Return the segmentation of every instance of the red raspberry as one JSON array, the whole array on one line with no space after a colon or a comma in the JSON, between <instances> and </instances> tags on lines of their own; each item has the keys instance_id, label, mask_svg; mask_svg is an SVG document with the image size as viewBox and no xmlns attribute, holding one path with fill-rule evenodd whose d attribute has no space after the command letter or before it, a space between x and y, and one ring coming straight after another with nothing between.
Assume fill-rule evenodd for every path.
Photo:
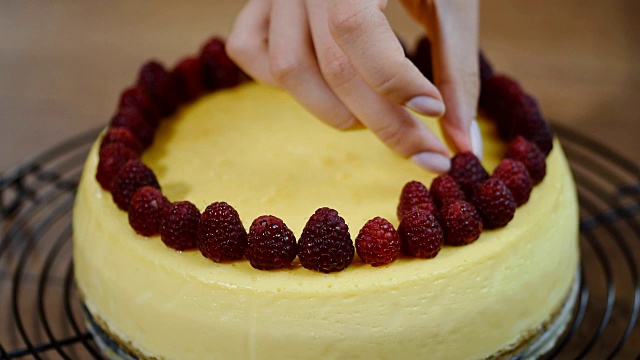
<instances>
[{"instance_id":1,"label":"red raspberry","mask_svg":"<svg viewBox=\"0 0 640 360\"><path fill-rule=\"evenodd\" d=\"M204 91L202 69L202 63L199 57L188 57L179 62L172 71L172 76L174 77L179 98L183 102L189 102L198 98Z\"/></svg>"},{"instance_id":2,"label":"red raspberry","mask_svg":"<svg viewBox=\"0 0 640 360\"><path fill-rule=\"evenodd\" d=\"M476 209L471 203L464 201L456 201L445 205L440 209L438 218L443 231L445 243L453 246L465 245L473 242L478 239L483 229L483 224L480 215Z\"/></svg>"},{"instance_id":3,"label":"red raspberry","mask_svg":"<svg viewBox=\"0 0 640 360\"><path fill-rule=\"evenodd\" d=\"M163 65L156 61L151 60L144 64L140 70L137 85L144 89L151 98L156 106L160 109L161 113L166 116L174 113L178 104L178 97L174 80L170 73L165 69Z\"/></svg>"},{"instance_id":4,"label":"red raspberry","mask_svg":"<svg viewBox=\"0 0 640 360\"><path fill-rule=\"evenodd\" d=\"M327 273L343 270L351 264L355 252L352 240L351 240L348 227L343 218L339 216L337 211L326 207L317 210L309 219L304 228L298 244L300 261L303 267L320 272Z\"/></svg>"},{"instance_id":5,"label":"red raspberry","mask_svg":"<svg viewBox=\"0 0 640 360\"><path fill-rule=\"evenodd\" d=\"M526 124L535 123L540 121L544 122L536 100L521 90L519 96L514 95L504 100L506 108L498 117L503 117L508 118L511 123L509 134L505 134L505 139L510 140L517 135L524 135L523 131L526 131Z\"/></svg>"},{"instance_id":6,"label":"red raspberry","mask_svg":"<svg viewBox=\"0 0 640 360\"><path fill-rule=\"evenodd\" d=\"M517 81L507 75L494 73L493 76L486 79L487 91L483 96L487 96L486 101L489 97L493 100L498 100L486 104L488 105L495 104L504 105L504 103L500 104L499 94L505 97L502 100L517 98L521 96L523 92L521 87Z\"/></svg>"},{"instance_id":7,"label":"red raspberry","mask_svg":"<svg viewBox=\"0 0 640 360\"><path fill-rule=\"evenodd\" d=\"M136 108L130 107L126 107L121 109L112 117L110 124L111 128L118 128L123 127L130 131L138 141L139 141L143 148L147 148L153 141L155 133L155 129L147 123L145 121L141 113Z\"/></svg>"},{"instance_id":8,"label":"red raspberry","mask_svg":"<svg viewBox=\"0 0 640 360\"><path fill-rule=\"evenodd\" d=\"M533 184L525 165L521 161L506 158L501 160L501 161L494 171L492 176L503 181L503 182L511 192L513 196L517 206L519 206L527 202L531 193Z\"/></svg>"},{"instance_id":9,"label":"red raspberry","mask_svg":"<svg viewBox=\"0 0 640 360\"><path fill-rule=\"evenodd\" d=\"M149 186L145 186L138 189L134 194L132 198L128 214L129 223L136 232L143 236L152 236L160 233L160 229L163 211L170 203L162 194L158 189Z\"/></svg>"},{"instance_id":10,"label":"red raspberry","mask_svg":"<svg viewBox=\"0 0 640 360\"><path fill-rule=\"evenodd\" d=\"M111 191L113 181L123 165L130 160L138 158L138 154L125 145L117 143L104 146L99 152L99 161L96 174L96 179L104 190Z\"/></svg>"},{"instance_id":11,"label":"red raspberry","mask_svg":"<svg viewBox=\"0 0 640 360\"><path fill-rule=\"evenodd\" d=\"M248 247L245 254L252 267L261 270L270 270L283 268L289 266L293 261L297 254L297 245L295 237L293 233L282 220L274 216L266 215L255 219L250 227L248 238Z\"/></svg>"},{"instance_id":12,"label":"red raspberry","mask_svg":"<svg viewBox=\"0 0 640 360\"><path fill-rule=\"evenodd\" d=\"M121 144L139 154L142 152L142 146L137 138L126 128L121 127L119 128L109 128L107 132L104 135L101 142L100 149L101 149L108 145L116 143Z\"/></svg>"},{"instance_id":13,"label":"red raspberry","mask_svg":"<svg viewBox=\"0 0 640 360\"><path fill-rule=\"evenodd\" d=\"M399 257L401 246L401 241L397 232L391 223L385 219L380 217L375 217L367 222L361 229L355 241L356 252L361 259L366 263L370 264L375 267L389 264L395 261Z\"/></svg>"},{"instance_id":14,"label":"red raspberry","mask_svg":"<svg viewBox=\"0 0 640 360\"><path fill-rule=\"evenodd\" d=\"M168 205L163 212L162 220L160 230L161 239L165 245L173 249L180 251L195 249L197 246L197 232L200 216L200 212L195 205L188 201L180 201Z\"/></svg>"},{"instance_id":15,"label":"red raspberry","mask_svg":"<svg viewBox=\"0 0 640 360\"><path fill-rule=\"evenodd\" d=\"M225 202L214 202L207 207L201 216L197 239L199 249L204 256L216 262L232 261L241 259L244 255L248 245L247 233L244 227L237 211L231 206Z\"/></svg>"},{"instance_id":16,"label":"red raspberry","mask_svg":"<svg viewBox=\"0 0 640 360\"><path fill-rule=\"evenodd\" d=\"M140 188L144 186L150 186L159 189L161 188L153 171L138 159L131 159L123 165L113 181L111 191L113 199L119 208L123 210L128 211L133 194Z\"/></svg>"},{"instance_id":17,"label":"red raspberry","mask_svg":"<svg viewBox=\"0 0 640 360\"><path fill-rule=\"evenodd\" d=\"M483 110L495 121L498 133L503 140L510 140L514 135L514 120L511 115L512 105L521 98L524 94L520 86L516 81L505 75L497 74L482 81L479 102L479 107Z\"/></svg>"},{"instance_id":18,"label":"red raspberry","mask_svg":"<svg viewBox=\"0 0 640 360\"><path fill-rule=\"evenodd\" d=\"M421 209L433 214L436 212L436 208L430 196L427 188L421 183L417 181L411 181L404 185L401 193L397 211L398 220L402 220L404 216L413 210L417 209Z\"/></svg>"},{"instance_id":19,"label":"red raspberry","mask_svg":"<svg viewBox=\"0 0 640 360\"><path fill-rule=\"evenodd\" d=\"M479 185L473 195L473 203L481 215L484 228L490 229L494 229L506 226L513 218L516 208L516 204L512 194L506 186L500 179L492 177L486 180Z\"/></svg>"},{"instance_id":20,"label":"red raspberry","mask_svg":"<svg viewBox=\"0 0 640 360\"><path fill-rule=\"evenodd\" d=\"M537 102L534 98L524 93L519 97L512 100L509 104L508 116L513 120L513 137L516 135L521 135L525 138L539 147L545 155L548 155L553 147L553 135L541 112Z\"/></svg>"},{"instance_id":21,"label":"red raspberry","mask_svg":"<svg viewBox=\"0 0 640 360\"><path fill-rule=\"evenodd\" d=\"M402 240L403 252L419 258L433 258L438 254L444 241L442 228L434 215L418 209L407 214L402 220L399 226L398 232Z\"/></svg>"},{"instance_id":22,"label":"red raspberry","mask_svg":"<svg viewBox=\"0 0 640 360\"><path fill-rule=\"evenodd\" d=\"M554 134L553 130L549 126L549 124L543 119L533 122L523 124L524 129L521 131L522 135L537 146L545 156L548 156L553 148L553 142Z\"/></svg>"},{"instance_id":23,"label":"red raspberry","mask_svg":"<svg viewBox=\"0 0 640 360\"><path fill-rule=\"evenodd\" d=\"M451 168L448 175L452 177L466 195L469 200L473 192L474 187L489 177L488 174L481 164L478 158L472 152L463 152L455 155L451 161Z\"/></svg>"},{"instance_id":24,"label":"red raspberry","mask_svg":"<svg viewBox=\"0 0 640 360\"><path fill-rule=\"evenodd\" d=\"M434 78L432 68L431 47L430 42L427 37L422 37L418 42L411 60L424 76L432 82Z\"/></svg>"},{"instance_id":25,"label":"red raspberry","mask_svg":"<svg viewBox=\"0 0 640 360\"><path fill-rule=\"evenodd\" d=\"M481 81L484 81L494 76L494 71L492 66L484 54L484 53L481 49L479 52L479 73Z\"/></svg>"},{"instance_id":26,"label":"red raspberry","mask_svg":"<svg viewBox=\"0 0 640 360\"><path fill-rule=\"evenodd\" d=\"M240 71L233 61L227 55L224 42L218 38L212 38L204 44L201 50L200 57L202 62L205 87L210 90L214 90L220 88L228 88L236 85L239 81Z\"/></svg>"},{"instance_id":27,"label":"red raspberry","mask_svg":"<svg viewBox=\"0 0 640 360\"><path fill-rule=\"evenodd\" d=\"M450 175L442 174L435 178L431 184L430 193L435 204L440 209L443 205L453 201L460 200L465 200L465 196L463 192L455 181Z\"/></svg>"},{"instance_id":28,"label":"red raspberry","mask_svg":"<svg viewBox=\"0 0 640 360\"><path fill-rule=\"evenodd\" d=\"M146 91L138 86L133 86L128 88L121 94L119 108L132 107L137 108L143 116L145 121L154 128L157 127L160 121L161 117L160 111Z\"/></svg>"},{"instance_id":29,"label":"red raspberry","mask_svg":"<svg viewBox=\"0 0 640 360\"><path fill-rule=\"evenodd\" d=\"M517 136L508 146L505 157L520 161L525 165L532 180L533 185L536 185L542 181L546 174L546 169L545 156L535 144L531 143L521 136Z\"/></svg>"}]
</instances>

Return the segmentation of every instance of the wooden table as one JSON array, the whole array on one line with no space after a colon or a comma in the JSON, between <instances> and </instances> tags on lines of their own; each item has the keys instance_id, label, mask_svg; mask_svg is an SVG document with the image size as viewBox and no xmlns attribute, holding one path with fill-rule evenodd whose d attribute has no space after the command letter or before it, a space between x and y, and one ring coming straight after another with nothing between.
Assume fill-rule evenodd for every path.
<instances>
[{"instance_id":1,"label":"wooden table","mask_svg":"<svg viewBox=\"0 0 640 360\"><path fill-rule=\"evenodd\" d=\"M119 0L106 2L59 1L0 1L0 173L16 165L29 156L42 151L72 135L106 124L113 112L120 91L133 81L141 63L152 57L171 65L181 56L193 51L211 34L226 35L243 1L129 1ZM537 97L549 118L577 129L603 142L640 164L639 118L640 92L640 2L633 0L602 1L594 0L546 0L536 1L493 0L481 2L481 44L498 69L512 75ZM419 28L408 21L397 1L390 1L389 14L400 36L411 42L419 35Z\"/></svg>"}]
</instances>

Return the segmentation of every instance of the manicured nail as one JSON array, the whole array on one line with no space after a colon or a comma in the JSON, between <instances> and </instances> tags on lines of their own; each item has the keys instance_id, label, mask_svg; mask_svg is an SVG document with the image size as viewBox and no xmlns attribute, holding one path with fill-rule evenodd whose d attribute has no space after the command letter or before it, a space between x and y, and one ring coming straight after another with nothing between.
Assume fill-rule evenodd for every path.
<instances>
[{"instance_id":1,"label":"manicured nail","mask_svg":"<svg viewBox=\"0 0 640 360\"><path fill-rule=\"evenodd\" d=\"M470 125L470 139L471 143L472 151L475 154L477 158L481 160L483 156L483 144L479 126L477 120L473 119Z\"/></svg>"},{"instance_id":2,"label":"manicured nail","mask_svg":"<svg viewBox=\"0 0 640 360\"><path fill-rule=\"evenodd\" d=\"M450 169L451 163L449 158L443 155L438 153L427 152L423 152L415 155L411 157L412 161L421 167L434 172L439 173L445 173Z\"/></svg>"},{"instance_id":3,"label":"manicured nail","mask_svg":"<svg viewBox=\"0 0 640 360\"><path fill-rule=\"evenodd\" d=\"M417 96L412 99L405 104L410 109L418 113L429 116L440 116L444 113L445 109L444 103L441 101L430 97L424 96Z\"/></svg>"}]
</instances>

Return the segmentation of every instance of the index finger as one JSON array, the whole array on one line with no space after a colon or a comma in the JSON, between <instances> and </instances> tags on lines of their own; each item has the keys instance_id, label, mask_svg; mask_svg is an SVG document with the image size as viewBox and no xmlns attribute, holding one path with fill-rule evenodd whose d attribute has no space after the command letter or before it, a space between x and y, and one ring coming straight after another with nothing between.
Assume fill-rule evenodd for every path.
<instances>
[{"instance_id":1,"label":"index finger","mask_svg":"<svg viewBox=\"0 0 640 360\"><path fill-rule=\"evenodd\" d=\"M401 45L391 28L383 11L387 1L373 0L354 0L350 1L334 0L329 7L329 29L334 40L349 59L351 64L370 87L383 96L398 104L404 104L416 111L425 115L440 116L444 111L441 95L437 88L429 82L405 55Z\"/></svg>"}]
</instances>

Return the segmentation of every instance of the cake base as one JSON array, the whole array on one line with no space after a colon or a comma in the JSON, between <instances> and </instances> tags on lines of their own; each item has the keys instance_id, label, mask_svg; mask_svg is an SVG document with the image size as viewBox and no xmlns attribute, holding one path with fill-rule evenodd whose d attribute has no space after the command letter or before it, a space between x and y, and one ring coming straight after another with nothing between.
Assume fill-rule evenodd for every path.
<instances>
[{"instance_id":1,"label":"cake base","mask_svg":"<svg viewBox=\"0 0 640 360\"><path fill-rule=\"evenodd\" d=\"M571 287L562 306L540 325L523 335L519 342L511 344L488 358L492 360L519 359L537 359L544 355L551 350L564 332L571 319L578 297L581 278L581 272L578 268ZM96 316L92 315L83 300L82 309L86 326L103 354L109 359L114 360L156 360L159 358L146 356L128 342L117 337L103 320Z\"/></svg>"}]
</instances>

